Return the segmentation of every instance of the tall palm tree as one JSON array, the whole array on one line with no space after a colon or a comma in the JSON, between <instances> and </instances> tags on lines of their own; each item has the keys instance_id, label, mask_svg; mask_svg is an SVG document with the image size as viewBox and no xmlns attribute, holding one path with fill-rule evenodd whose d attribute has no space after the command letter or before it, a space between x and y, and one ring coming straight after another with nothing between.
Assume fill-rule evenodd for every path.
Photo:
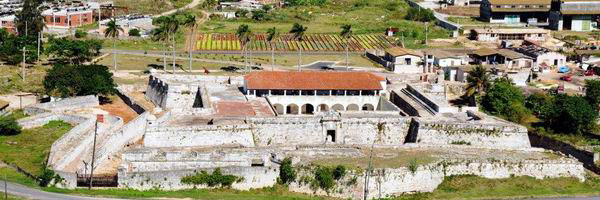
<instances>
[{"instance_id":1,"label":"tall palm tree","mask_svg":"<svg viewBox=\"0 0 600 200\"><path fill-rule=\"evenodd\" d=\"M297 23L295 23L289 33L293 34L293 38L298 41L299 51L298 70L299 71L301 71L301 66L302 48L303 50L301 43L303 40L304 35L307 29L307 27L305 27Z\"/></svg>"},{"instance_id":2,"label":"tall palm tree","mask_svg":"<svg viewBox=\"0 0 600 200\"><path fill-rule=\"evenodd\" d=\"M346 69L348 72L349 68L349 61L348 63L349 51L350 39L351 39L353 35L352 26L349 24L345 24L347 25L342 25L341 28L340 36L346 40L345 50L346 52Z\"/></svg>"},{"instance_id":3,"label":"tall palm tree","mask_svg":"<svg viewBox=\"0 0 600 200\"><path fill-rule=\"evenodd\" d=\"M242 55L244 58L244 62L246 65L246 71L248 71L248 67L246 57L248 56L244 56L246 52L246 46L251 40L252 35L253 35L251 30L248 25L244 24L243 24L239 26L236 32L236 34L240 43L242 47Z\"/></svg>"},{"instance_id":4,"label":"tall palm tree","mask_svg":"<svg viewBox=\"0 0 600 200\"><path fill-rule=\"evenodd\" d=\"M189 44L189 51L188 49L189 57L189 67L190 73L192 70L192 51L194 43L193 43L195 34L196 24L197 26L196 16L191 14L187 14L185 17L183 23L182 21L182 25L190 29Z\"/></svg>"},{"instance_id":5,"label":"tall palm tree","mask_svg":"<svg viewBox=\"0 0 600 200\"><path fill-rule=\"evenodd\" d=\"M179 29L180 25L180 23L178 19L177 18L178 13L177 13L167 17L164 23L166 28L171 35L172 43L172 47L173 65L172 63L173 70L173 74L175 73L176 59L176 34Z\"/></svg>"},{"instance_id":6,"label":"tall palm tree","mask_svg":"<svg viewBox=\"0 0 600 200\"><path fill-rule=\"evenodd\" d=\"M160 27L153 30L152 35L153 33L152 39L156 41L160 41L165 42L163 53L163 70L167 70L166 65L167 65L166 61L167 57L166 56L166 52L168 51L168 47L169 38L167 28L162 25Z\"/></svg>"},{"instance_id":7,"label":"tall palm tree","mask_svg":"<svg viewBox=\"0 0 600 200\"><path fill-rule=\"evenodd\" d=\"M474 98L476 94L477 95L482 95L486 91L490 84L490 77L485 67L479 65L475 67L475 68L468 72L467 81L466 96L469 97Z\"/></svg>"},{"instance_id":8,"label":"tall palm tree","mask_svg":"<svg viewBox=\"0 0 600 200\"><path fill-rule=\"evenodd\" d=\"M272 67L272 72L275 64L275 59L274 54L275 48L273 42L278 39L280 33L277 31L276 27L273 27L267 30L267 38L266 38L270 45L271 49L271 53L272 59L271 57L272 64L271 69Z\"/></svg>"},{"instance_id":9,"label":"tall palm tree","mask_svg":"<svg viewBox=\"0 0 600 200\"><path fill-rule=\"evenodd\" d=\"M112 51L113 57L113 62L115 71L117 70L117 66L115 50L116 41L115 41L119 36L121 34L119 33L124 31L122 27L121 29L121 26L117 24L115 19L113 18L107 23L107 27L104 31L105 38L106 37L111 37L113 41L113 47Z\"/></svg>"}]
</instances>

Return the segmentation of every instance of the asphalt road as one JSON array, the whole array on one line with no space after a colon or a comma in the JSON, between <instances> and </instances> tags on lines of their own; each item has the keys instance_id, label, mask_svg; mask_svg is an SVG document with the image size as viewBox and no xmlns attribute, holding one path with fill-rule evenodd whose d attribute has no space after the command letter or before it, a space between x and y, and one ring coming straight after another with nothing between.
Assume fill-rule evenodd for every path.
<instances>
[{"instance_id":1,"label":"asphalt road","mask_svg":"<svg viewBox=\"0 0 600 200\"><path fill-rule=\"evenodd\" d=\"M110 198L86 197L69 195L56 193L52 193L43 191L36 189L30 188L22 185L8 182L7 189L9 194L29 199L42 200L104 200L102 199L109 200L117 200ZM1 189L4 190L4 185L3 181L0 185L2 186Z\"/></svg>"}]
</instances>

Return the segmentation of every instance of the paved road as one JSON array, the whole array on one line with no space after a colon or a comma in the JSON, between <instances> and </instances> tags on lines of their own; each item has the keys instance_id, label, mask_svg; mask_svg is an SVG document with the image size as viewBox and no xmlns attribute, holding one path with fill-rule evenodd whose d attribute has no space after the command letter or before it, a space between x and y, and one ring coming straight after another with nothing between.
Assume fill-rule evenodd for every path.
<instances>
[{"instance_id":1,"label":"paved road","mask_svg":"<svg viewBox=\"0 0 600 200\"><path fill-rule=\"evenodd\" d=\"M104 200L102 199L109 200L117 200L110 198L88 197L77 196L54 193L47 192L36 189L29 188L25 186L9 182L7 189L9 194L16 196L23 197L28 199L43 200Z\"/></svg>"},{"instance_id":2,"label":"paved road","mask_svg":"<svg viewBox=\"0 0 600 200\"><path fill-rule=\"evenodd\" d=\"M159 17L163 16L170 15L179 11L195 7L201 3L201 0L193 0L191 3L183 7L167 11L153 16L154 17Z\"/></svg>"}]
</instances>

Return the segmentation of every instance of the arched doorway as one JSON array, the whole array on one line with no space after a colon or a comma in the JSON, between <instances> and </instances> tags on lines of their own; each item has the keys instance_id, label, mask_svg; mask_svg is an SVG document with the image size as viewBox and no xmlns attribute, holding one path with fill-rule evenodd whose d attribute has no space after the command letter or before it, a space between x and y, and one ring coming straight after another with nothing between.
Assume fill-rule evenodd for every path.
<instances>
[{"instance_id":1,"label":"arched doorway","mask_svg":"<svg viewBox=\"0 0 600 200\"><path fill-rule=\"evenodd\" d=\"M344 111L344 106L340 104L336 104L332 106L331 109L335 111Z\"/></svg>"},{"instance_id":2,"label":"arched doorway","mask_svg":"<svg viewBox=\"0 0 600 200\"><path fill-rule=\"evenodd\" d=\"M305 114L314 114L314 106L311 104L304 104L301 109L302 112L300 113Z\"/></svg>"},{"instance_id":3,"label":"arched doorway","mask_svg":"<svg viewBox=\"0 0 600 200\"><path fill-rule=\"evenodd\" d=\"M287 113L285 114L299 114L299 107L295 104L289 104L287 107Z\"/></svg>"},{"instance_id":4,"label":"arched doorway","mask_svg":"<svg viewBox=\"0 0 600 200\"><path fill-rule=\"evenodd\" d=\"M329 106L325 104L321 104L317 107L320 108L317 110L321 112L325 112L329 111Z\"/></svg>"},{"instance_id":5,"label":"arched doorway","mask_svg":"<svg viewBox=\"0 0 600 200\"><path fill-rule=\"evenodd\" d=\"M346 110L349 111L359 111L359 106L355 104L351 104L347 106Z\"/></svg>"},{"instance_id":6,"label":"arched doorway","mask_svg":"<svg viewBox=\"0 0 600 200\"><path fill-rule=\"evenodd\" d=\"M374 111L374 106L371 104L365 104L362 106L362 110L365 111Z\"/></svg>"},{"instance_id":7,"label":"arched doorway","mask_svg":"<svg viewBox=\"0 0 600 200\"><path fill-rule=\"evenodd\" d=\"M276 114L281 115L285 114L284 111L284 106L280 104L274 104L273 107L274 111L275 109Z\"/></svg>"}]
</instances>

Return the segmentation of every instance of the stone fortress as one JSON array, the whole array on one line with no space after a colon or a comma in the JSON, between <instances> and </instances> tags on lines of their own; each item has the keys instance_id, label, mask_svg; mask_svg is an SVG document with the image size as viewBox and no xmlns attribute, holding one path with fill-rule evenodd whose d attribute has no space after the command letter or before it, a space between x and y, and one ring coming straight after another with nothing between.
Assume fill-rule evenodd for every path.
<instances>
[{"instance_id":1,"label":"stone fortress","mask_svg":"<svg viewBox=\"0 0 600 200\"><path fill-rule=\"evenodd\" d=\"M451 88L443 84L408 83L395 78L367 72L250 72L242 77L158 74L151 74L144 97L158 107L153 110L142 110L137 118L125 124L118 117L102 126L96 160L98 173L117 173L119 188L177 190L198 187L181 183L181 178L203 170L209 172L219 167L223 173L243 177L242 181L233 184L232 188L242 190L274 186L279 175L279 166L283 158L290 157L298 168L299 176L310 176L310 166L341 164L354 169L336 184L334 192L325 192L298 181L289 185L291 191L356 199L386 197L408 193L433 191L446 176L471 174L488 178L507 178L513 176L530 176L542 179L550 177L575 177L583 181L585 172L582 163L559 154L531 147L526 128L479 112L477 108L452 106L449 102ZM70 188L78 187L77 177L89 171L86 166L76 163L91 161L91 152L82 147L89 147L89 132L77 130L89 130L88 118L82 118L76 127L53 145L49 165L65 179L59 186ZM26 119L21 123L33 123L31 118L48 115L61 116L73 111L50 110ZM365 182L365 169L372 163L373 170ZM36 105L27 110L41 110L46 105ZM61 159L53 158L60 153Z\"/></svg>"}]
</instances>

